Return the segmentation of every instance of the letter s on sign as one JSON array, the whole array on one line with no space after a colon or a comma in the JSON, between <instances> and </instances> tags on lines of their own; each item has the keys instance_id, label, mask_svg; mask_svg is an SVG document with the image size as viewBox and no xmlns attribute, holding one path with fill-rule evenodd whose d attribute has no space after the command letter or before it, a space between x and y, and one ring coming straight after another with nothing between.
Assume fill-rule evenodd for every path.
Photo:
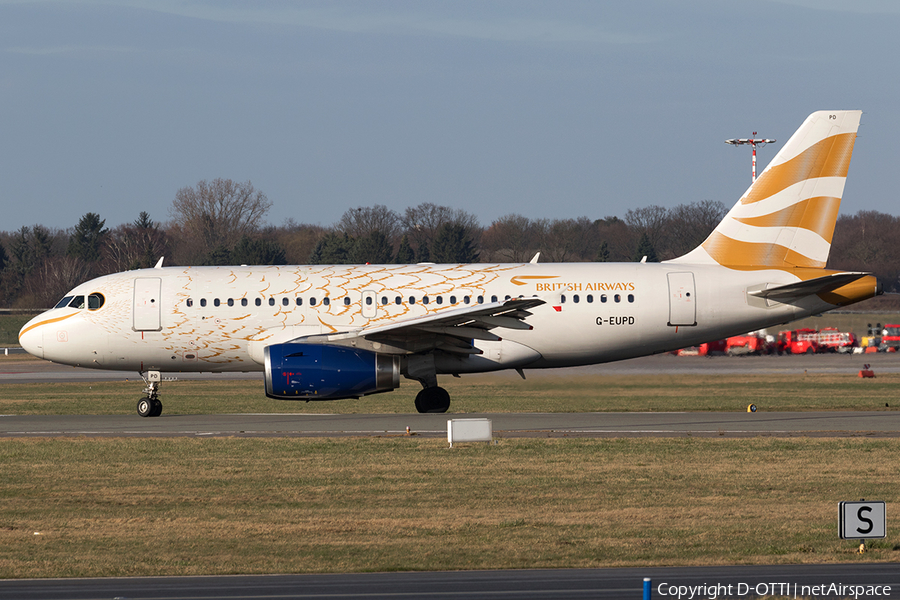
<instances>
[{"instance_id":1,"label":"letter s on sign","mask_svg":"<svg viewBox=\"0 0 900 600\"><path fill-rule=\"evenodd\" d=\"M872 520L863 516L863 512L870 513L872 510L872 508L867 506L861 506L858 510L857 514L858 518L861 522L868 523L868 528L864 529L857 527L857 532L861 534L866 534L871 533L874 527L874 524Z\"/></svg>"}]
</instances>

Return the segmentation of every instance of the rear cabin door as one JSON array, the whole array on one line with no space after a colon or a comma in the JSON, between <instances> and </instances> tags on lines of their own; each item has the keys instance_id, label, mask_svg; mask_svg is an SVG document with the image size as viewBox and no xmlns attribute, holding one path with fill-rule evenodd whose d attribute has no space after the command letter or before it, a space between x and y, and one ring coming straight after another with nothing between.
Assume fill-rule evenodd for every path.
<instances>
[{"instance_id":1,"label":"rear cabin door","mask_svg":"<svg viewBox=\"0 0 900 600\"><path fill-rule=\"evenodd\" d=\"M689 272L674 272L668 274L669 308L669 326L697 326L696 311L695 287L693 274Z\"/></svg>"},{"instance_id":2,"label":"rear cabin door","mask_svg":"<svg viewBox=\"0 0 900 600\"><path fill-rule=\"evenodd\" d=\"M134 284L133 327L134 331L161 331L160 309L161 278L135 278Z\"/></svg>"}]
</instances>

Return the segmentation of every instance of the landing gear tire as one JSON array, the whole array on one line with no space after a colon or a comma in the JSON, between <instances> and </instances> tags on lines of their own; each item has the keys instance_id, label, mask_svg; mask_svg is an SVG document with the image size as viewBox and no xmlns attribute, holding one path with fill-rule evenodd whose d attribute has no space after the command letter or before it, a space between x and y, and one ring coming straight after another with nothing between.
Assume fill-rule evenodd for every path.
<instances>
[{"instance_id":1,"label":"landing gear tire","mask_svg":"<svg viewBox=\"0 0 900 600\"><path fill-rule=\"evenodd\" d=\"M137 404L137 412L140 417L156 417L161 415L163 406L161 400L154 398L153 399L145 397L140 399Z\"/></svg>"},{"instance_id":2,"label":"landing gear tire","mask_svg":"<svg viewBox=\"0 0 900 600\"><path fill-rule=\"evenodd\" d=\"M144 417L148 417L153 416L154 402L150 399L145 397L140 399L137 404L137 412L139 416Z\"/></svg>"},{"instance_id":3,"label":"landing gear tire","mask_svg":"<svg viewBox=\"0 0 900 600\"><path fill-rule=\"evenodd\" d=\"M450 397L448 392L440 387L437 386L425 388L418 393L415 400L415 407L419 413L446 413L450 405Z\"/></svg>"}]
</instances>

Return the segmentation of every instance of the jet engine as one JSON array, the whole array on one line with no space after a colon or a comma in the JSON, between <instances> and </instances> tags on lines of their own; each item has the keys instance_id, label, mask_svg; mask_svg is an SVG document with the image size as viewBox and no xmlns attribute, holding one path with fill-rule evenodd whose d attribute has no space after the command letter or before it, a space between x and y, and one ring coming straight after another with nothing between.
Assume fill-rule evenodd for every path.
<instances>
[{"instance_id":1,"label":"jet engine","mask_svg":"<svg viewBox=\"0 0 900 600\"><path fill-rule=\"evenodd\" d=\"M313 344L293 343L268 345L264 350L265 366L265 389L267 397L279 399L330 400L356 397L393 390L399 386L400 364L399 356L380 354L361 349Z\"/></svg>"}]
</instances>

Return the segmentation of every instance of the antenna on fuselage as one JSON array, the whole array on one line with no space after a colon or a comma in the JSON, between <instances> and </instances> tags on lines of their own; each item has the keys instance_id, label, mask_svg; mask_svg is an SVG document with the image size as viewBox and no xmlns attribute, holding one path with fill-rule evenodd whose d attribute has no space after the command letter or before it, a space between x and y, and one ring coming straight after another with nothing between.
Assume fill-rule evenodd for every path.
<instances>
[{"instance_id":1,"label":"antenna on fuselage","mask_svg":"<svg viewBox=\"0 0 900 600\"><path fill-rule=\"evenodd\" d=\"M164 257L165 256L161 257L154 267L156 269L161 269L163 265Z\"/></svg>"}]
</instances>

